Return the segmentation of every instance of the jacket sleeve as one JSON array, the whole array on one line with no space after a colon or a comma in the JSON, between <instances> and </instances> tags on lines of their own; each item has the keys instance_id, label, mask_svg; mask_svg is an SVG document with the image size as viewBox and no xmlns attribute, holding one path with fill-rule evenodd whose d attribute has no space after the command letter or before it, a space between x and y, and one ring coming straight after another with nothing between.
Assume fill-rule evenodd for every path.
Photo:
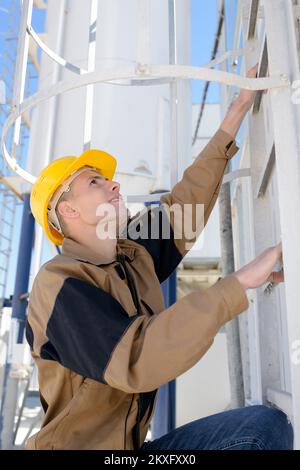
<instances>
[{"instance_id":1,"label":"jacket sleeve","mask_svg":"<svg viewBox=\"0 0 300 470\"><path fill-rule=\"evenodd\" d=\"M131 239L144 246L151 255L153 259L158 279L162 282L169 277L198 238L208 219L217 199L228 160L236 153L238 149L232 136L224 131L219 129L193 163L185 171L181 180L173 188L170 193L163 194L160 199L161 206L152 206L129 221L127 235Z\"/></svg>"},{"instance_id":2,"label":"jacket sleeve","mask_svg":"<svg viewBox=\"0 0 300 470\"><path fill-rule=\"evenodd\" d=\"M196 291L186 296L156 316L149 318L142 316L137 318L128 328L118 342L112 353L104 370L103 379L109 385L127 392L145 392L153 390L177 377L195 365L210 347L219 328L238 314L247 309L248 305L248 299L242 286L234 275L230 275L204 291Z\"/></svg>"},{"instance_id":3,"label":"jacket sleeve","mask_svg":"<svg viewBox=\"0 0 300 470\"><path fill-rule=\"evenodd\" d=\"M65 279L49 312L46 292L37 285L32 291L26 328L26 336L34 355L49 361L54 361L80 375L129 393L134 393L151 391L177 377L195 364L204 354L213 342L214 337L222 325L247 308L248 302L244 289L235 276L231 275L219 281L207 290L193 292L158 314L151 316L140 314L129 316L122 306L112 295L96 286L79 279L71 277Z\"/></svg>"}]
</instances>

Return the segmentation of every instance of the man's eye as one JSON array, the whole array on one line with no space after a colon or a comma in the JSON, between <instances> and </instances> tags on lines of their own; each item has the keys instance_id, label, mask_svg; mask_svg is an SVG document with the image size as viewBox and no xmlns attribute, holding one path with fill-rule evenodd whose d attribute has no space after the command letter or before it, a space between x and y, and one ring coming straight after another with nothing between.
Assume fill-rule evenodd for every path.
<instances>
[{"instance_id":1,"label":"man's eye","mask_svg":"<svg viewBox=\"0 0 300 470\"><path fill-rule=\"evenodd\" d=\"M104 183L105 181L109 181L109 179L105 177L96 177L92 179L91 178L90 185L93 185L99 183Z\"/></svg>"}]
</instances>

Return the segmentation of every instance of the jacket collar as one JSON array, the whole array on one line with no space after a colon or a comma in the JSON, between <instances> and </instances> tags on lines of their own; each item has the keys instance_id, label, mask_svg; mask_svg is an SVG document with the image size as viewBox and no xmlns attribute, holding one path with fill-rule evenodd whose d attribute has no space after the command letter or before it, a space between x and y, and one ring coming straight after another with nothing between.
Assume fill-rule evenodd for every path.
<instances>
[{"instance_id":1,"label":"jacket collar","mask_svg":"<svg viewBox=\"0 0 300 470\"><path fill-rule=\"evenodd\" d=\"M87 262L98 266L104 264L109 264L101 254L102 253L97 254L87 247L72 239L67 237L63 239L62 248L62 255L64 255L76 259L80 261ZM117 257L122 254L125 256L128 261L133 261L135 254L135 248L129 240L123 239L118 239L117 242L116 249ZM117 262L117 258L113 262Z\"/></svg>"}]
</instances>

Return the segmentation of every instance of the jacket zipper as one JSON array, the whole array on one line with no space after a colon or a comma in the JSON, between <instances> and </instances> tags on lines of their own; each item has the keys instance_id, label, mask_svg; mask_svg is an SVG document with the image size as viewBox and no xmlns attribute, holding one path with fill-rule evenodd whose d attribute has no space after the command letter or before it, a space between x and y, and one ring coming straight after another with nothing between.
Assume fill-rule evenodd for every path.
<instances>
[{"instance_id":1,"label":"jacket zipper","mask_svg":"<svg viewBox=\"0 0 300 470\"><path fill-rule=\"evenodd\" d=\"M138 314L140 315L141 313L140 304L139 304L137 292L134 280L129 272L125 263L125 255L119 253L118 257L121 264L125 272L132 298L136 308Z\"/></svg>"},{"instance_id":2,"label":"jacket zipper","mask_svg":"<svg viewBox=\"0 0 300 470\"><path fill-rule=\"evenodd\" d=\"M141 310L136 288L135 282L127 268L125 261L125 254L119 254L118 258L124 270L125 274L132 297L134 303L138 314L141 315ZM143 418L142 414L143 402L143 394L138 394L138 409L137 413L136 422L134 426L132 431L132 435L134 450L138 450L140 447L140 424ZM148 420L152 411L154 403L154 399L156 395L157 391L153 391L152 394L147 416L146 421ZM126 448L127 421L132 404L133 400L132 401L126 418L125 431L125 450ZM150 307L142 300L143 305L147 308L147 310L150 315L154 315L154 313Z\"/></svg>"}]
</instances>

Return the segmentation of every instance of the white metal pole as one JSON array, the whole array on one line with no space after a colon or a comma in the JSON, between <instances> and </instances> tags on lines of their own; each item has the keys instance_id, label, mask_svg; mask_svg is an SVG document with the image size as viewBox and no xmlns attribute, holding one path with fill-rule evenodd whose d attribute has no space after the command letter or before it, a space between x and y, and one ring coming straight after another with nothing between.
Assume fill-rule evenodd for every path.
<instances>
[{"instance_id":1,"label":"white metal pole","mask_svg":"<svg viewBox=\"0 0 300 470\"><path fill-rule=\"evenodd\" d=\"M139 0L138 5L138 32L137 55L137 61L141 66L150 64L151 58L150 26L151 10L150 0Z\"/></svg>"},{"instance_id":2,"label":"white metal pole","mask_svg":"<svg viewBox=\"0 0 300 470\"><path fill-rule=\"evenodd\" d=\"M23 2L21 20L16 64L15 71L15 77L12 101L13 107L20 105L24 99L27 64L29 44L29 36L27 32L27 25L30 25L31 21L33 4L33 0L24 0ZM18 117L15 123L14 127L12 151L13 158L17 159L17 148L19 143L21 123L21 117Z\"/></svg>"},{"instance_id":3,"label":"white metal pole","mask_svg":"<svg viewBox=\"0 0 300 470\"><path fill-rule=\"evenodd\" d=\"M39 165L42 163L42 168L51 162L51 156L55 126L55 121L57 105L57 95L47 102L47 128L45 129L45 133L43 137L43 151L42 160ZM63 47L64 25L66 18L66 14L67 0L61 0L57 2L56 10L57 26L55 38L55 42L53 46L57 54L61 55ZM51 62L52 66L51 75L50 86L54 86L59 82L60 74L60 66L53 59ZM28 172L32 172L35 173L36 168L35 153L33 152L29 157L27 167Z\"/></svg>"},{"instance_id":4,"label":"white metal pole","mask_svg":"<svg viewBox=\"0 0 300 470\"><path fill-rule=\"evenodd\" d=\"M235 318L225 325L228 360L228 369L230 386L231 408L236 408L244 406L245 399L243 373L243 366L241 352L241 346L239 324L239 319ZM222 272L224 276L230 274L234 271L234 254L232 222L231 207L231 193L230 184L222 185L219 196L219 205L220 235L221 248ZM228 106L228 95L231 90L227 86L221 87L222 105L221 114L223 119ZM223 54L226 50L226 23L224 20L219 43L219 49ZM218 4L219 16L219 22L223 13L225 14L224 0L219 0ZM221 64L221 69L227 71L227 62ZM229 162L225 173L228 175L230 171L230 162Z\"/></svg>"},{"instance_id":5,"label":"white metal pole","mask_svg":"<svg viewBox=\"0 0 300 470\"><path fill-rule=\"evenodd\" d=\"M290 358L293 418L295 438L295 449L300 449L300 365L293 355L294 350L300 339L299 288L299 273L300 247L299 241L300 225L300 148L299 135L300 109L299 104L293 104L292 97L293 90L290 88L270 91L272 109L273 113L277 174L279 197L279 203L283 249L287 311L287 318ZM298 55L292 6L292 2L280 0L264 0L266 32L268 40L269 70L270 74L285 74L295 81L299 76Z\"/></svg>"},{"instance_id":6,"label":"white metal pole","mask_svg":"<svg viewBox=\"0 0 300 470\"><path fill-rule=\"evenodd\" d=\"M87 72L91 72L95 70L96 48L97 21L98 9L98 0L91 0L90 24L89 29L89 35L88 58L88 63ZM84 143L83 147L85 151L90 148L91 144L92 132L93 110L94 89L94 85L92 84L87 86L86 95L85 121L84 128Z\"/></svg>"},{"instance_id":7,"label":"white metal pole","mask_svg":"<svg viewBox=\"0 0 300 470\"><path fill-rule=\"evenodd\" d=\"M247 397L247 403L254 404L261 404L263 400L262 391L260 335L259 326L258 300L256 291L252 291L249 295L251 300L248 312L248 328L247 328L249 347L249 363L248 370L244 371L250 386L250 397ZM256 34L248 38L249 25L251 20L250 16L252 1L248 0L239 6L239 20L242 27L237 27L237 32L243 30L244 48L244 70L245 72L255 65L259 59L259 43ZM253 121L253 117L249 114L247 119L249 140L250 140L250 150L253 144L258 152L263 139L261 121ZM253 226L250 230L248 245L249 260L254 258L257 254L255 251L255 230ZM253 213L253 205L250 201L249 208L250 215ZM235 38L238 40L238 33ZM255 156L252 155L252 162ZM243 189L246 190L246 185Z\"/></svg>"},{"instance_id":8,"label":"white metal pole","mask_svg":"<svg viewBox=\"0 0 300 470\"><path fill-rule=\"evenodd\" d=\"M171 117L170 136L171 139L170 144L171 180L171 189L178 181L178 115L178 97L177 80L173 80L170 84L170 119ZM176 0L169 0L169 63L172 65L177 65L177 25L176 4Z\"/></svg>"},{"instance_id":9,"label":"white metal pole","mask_svg":"<svg viewBox=\"0 0 300 470\"><path fill-rule=\"evenodd\" d=\"M44 167L50 163L52 155L52 151L54 139L55 121L58 97L55 97L47 102L48 107L47 112L48 125L45 130L44 145L44 150L42 166ZM57 54L61 55L63 46L64 28L64 24L66 17L67 0L61 0L57 7L57 30L56 39L54 47ZM33 256L31 275L33 279L34 279L40 268L44 235L43 229L40 225L36 224L35 225L34 258ZM60 70L60 66L54 61L52 61L53 69L51 84L54 85L59 82ZM35 163L34 158L28 160L27 169L30 173L34 172L36 163ZM33 151L33 157L35 156Z\"/></svg>"}]
</instances>

